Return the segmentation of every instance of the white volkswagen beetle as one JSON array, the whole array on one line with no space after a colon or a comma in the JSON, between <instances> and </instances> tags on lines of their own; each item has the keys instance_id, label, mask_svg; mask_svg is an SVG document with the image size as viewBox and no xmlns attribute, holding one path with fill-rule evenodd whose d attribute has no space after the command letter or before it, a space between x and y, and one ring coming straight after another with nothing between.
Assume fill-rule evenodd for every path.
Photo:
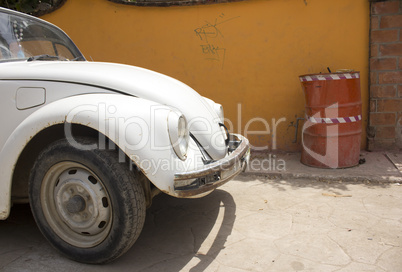
<instances>
[{"instance_id":1,"label":"white volkswagen beetle","mask_svg":"<svg viewBox=\"0 0 402 272\"><path fill-rule=\"evenodd\" d=\"M0 220L8 219L12 203L29 202L39 229L54 247L74 260L89 263L104 263L115 259L128 250L140 234L145 218L145 212L153 197L160 191L175 197L203 197L238 174L247 164L250 152L248 140L241 135L229 134L225 126L222 106L202 96L186 85L170 77L148 70L136 67L110 63L88 62L67 35L57 27L45 21L20 13L0 8L0 126Z\"/></svg>"}]
</instances>

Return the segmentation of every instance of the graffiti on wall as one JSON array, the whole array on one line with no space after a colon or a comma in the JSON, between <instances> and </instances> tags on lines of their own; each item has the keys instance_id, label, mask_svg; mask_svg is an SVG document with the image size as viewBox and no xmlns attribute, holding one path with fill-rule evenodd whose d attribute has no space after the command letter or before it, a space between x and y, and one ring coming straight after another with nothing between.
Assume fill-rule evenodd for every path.
<instances>
[{"instance_id":1,"label":"graffiti on wall","mask_svg":"<svg viewBox=\"0 0 402 272\"><path fill-rule=\"evenodd\" d=\"M222 69L224 68L225 58L226 58L227 50L224 44L224 35L221 29L222 25L240 17L241 16L227 18L223 12L220 15L216 17L213 23L206 21L206 23L200 27L194 29L195 35L201 40L200 47L200 53L204 56L206 60L214 61L220 64Z\"/></svg>"}]
</instances>

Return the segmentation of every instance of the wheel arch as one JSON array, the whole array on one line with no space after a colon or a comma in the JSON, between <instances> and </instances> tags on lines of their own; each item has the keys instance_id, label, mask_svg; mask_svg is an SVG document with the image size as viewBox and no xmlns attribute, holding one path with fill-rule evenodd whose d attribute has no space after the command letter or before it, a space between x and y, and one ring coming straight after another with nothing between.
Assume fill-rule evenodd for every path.
<instances>
[{"instance_id":1,"label":"wheel arch","mask_svg":"<svg viewBox=\"0 0 402 272\"><path fill-rule=\"evenodd\" d=\"M146 109L158 104L144 99L116 94L86 94L67 98L59 100L44 106L33 113L22 122L18 126L9 137L0 153L0 220L4 220L9 216L11 205L12 183L18 179L25 180L30 174L15 174L17 169L29 173L32 162L40 152L40 148L54 140L65 137L64 124L72 124L74 128L82 134L90 134L99 133L109 140L115 143L115 139L109 135L102 134L100 127L105 120L101 120L96 112L89 112L85 116L81 116L76 120L68 122L67 117L75 108L84 105L94 106L101 103L119 105L119 114L124 117L129 118L136 114L145 120L150 120L151 111ZM151 157L156 153L146 149L138 151L141 157ZM149 190L150 185L147 185L148 178L144 176L141 183L146 184L145 189ZM116 144L123 155L127 153L123 150L125 146ZM166 134L158 138L169 142L166 129ZM150 198L147 191L144 192L147 198L147 205L149 205ZM170 111L170 107L160 106L166 110L166 114ZM167 120L162 118L157 125L162 126L163 124L162 120ZM22 157L23 154L28 154L29 160ZM18 192L20 198L25 193ZM136 166L136 162L129 160L131 162ZM19 185L18 181L14 187ZM106 133L111 133L107 129Z\"/></svg>"},{"instance_id":2,"label":"wheel arch","mask_svg":"<svg viewBox=\"0 0 402 272\"><path fill-rule=\"evenodd\" d=\"M32 169L35 162L41 151L47 146L56 141L65 138L64 129L64 124L57 124L44 129L34 136L26 145L18 158L13 172L11 190L11 203L28 203L28 184L30 172L28 169ZM145 193L147 207L150 206L152 199L152 189L156 188L145 176L139 169L135 162L131 161L119 146L118 146L102 133L90 127L79 124L72 124L72 132L75 137L83 137L96 139L100 141L105 141L105 146L109 146L114 147L118 156L123 156L127 166L133 171L137 171L139 175L141 184Z\"/></svg>"}]
</instances>

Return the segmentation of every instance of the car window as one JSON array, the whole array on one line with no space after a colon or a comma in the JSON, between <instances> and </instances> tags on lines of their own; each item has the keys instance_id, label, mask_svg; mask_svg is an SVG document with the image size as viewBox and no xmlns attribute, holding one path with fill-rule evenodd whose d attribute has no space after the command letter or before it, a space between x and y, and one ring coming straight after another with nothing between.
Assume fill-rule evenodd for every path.
<instances>
[{"instance_id":1,"label":"car window","mask_svg":"<svg viewBox=\"0 0 402 272\"><path fill-rule=\"evenodd\" d=\"M46 22L31 17L10 13L0 9L0 61L21 60L25 60L37 56L54 56L56 60L84 60L84 58L79 50L67 35L58 28Z\"/></svg>"}]
</instances>

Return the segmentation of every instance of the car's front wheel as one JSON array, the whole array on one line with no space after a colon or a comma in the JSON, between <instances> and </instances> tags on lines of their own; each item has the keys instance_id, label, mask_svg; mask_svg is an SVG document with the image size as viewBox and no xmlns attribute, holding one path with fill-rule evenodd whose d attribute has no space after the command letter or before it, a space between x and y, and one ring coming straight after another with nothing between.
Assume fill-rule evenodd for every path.
<instances>
[{"instance_id":1,"label":"car's front wheel","mask_svg":"<svg viewBox=\"0 0 402 272\"><path fill-rule=\"evenodd\" d=\"M145 220L145 199L142 187L135 175L124 163L119 163L116 151L98 149L84 150L78 149L70 145L67 140L61 140L51 144L40 155L31 171L29 192L31 208L35 219L40 230L53 246L73 260L86 263L105 263L113 260L128 250L139 236ZM87 139L81 139L81 145L93 145L95 141Z\"/></svg>"}]
</instances>

